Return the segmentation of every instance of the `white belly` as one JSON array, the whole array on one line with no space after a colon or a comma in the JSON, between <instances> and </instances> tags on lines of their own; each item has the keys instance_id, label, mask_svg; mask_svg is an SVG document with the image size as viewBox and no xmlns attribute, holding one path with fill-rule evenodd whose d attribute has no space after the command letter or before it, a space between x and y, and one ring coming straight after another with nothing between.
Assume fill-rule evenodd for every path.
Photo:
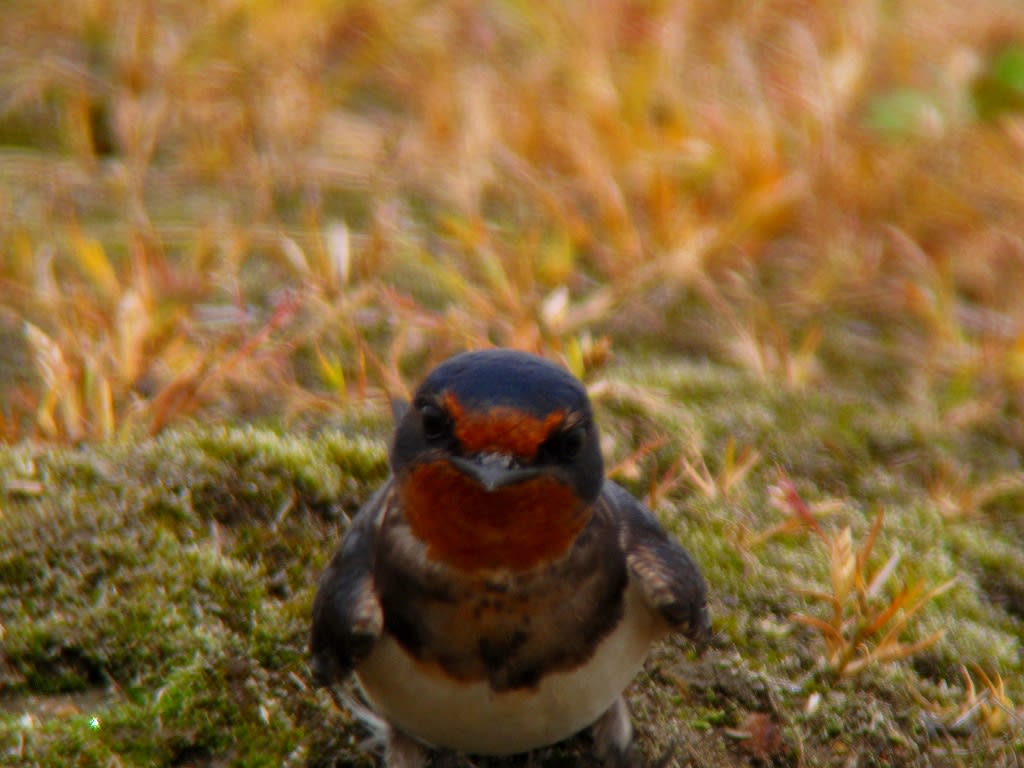
<instances>
[{"instance_id":1,"label":"white belly","mask_svg":"<svg viewBox=\"0 0 1024 768\"><path fill-rule=\"evenodd\" d=\"M625 616L581 667L544 676L536 688L495 692L486 681L466 683L450 679L412 659L391 636L383 636L355 673L363 691L376 710L404 732L430 745L471 753L499 755L526 751L560 741L591 725L613 702L641 668L652 642L663 634L666 626L647 609L637 587L631 585L627 591Z\"/></svg>"}]
</instances>

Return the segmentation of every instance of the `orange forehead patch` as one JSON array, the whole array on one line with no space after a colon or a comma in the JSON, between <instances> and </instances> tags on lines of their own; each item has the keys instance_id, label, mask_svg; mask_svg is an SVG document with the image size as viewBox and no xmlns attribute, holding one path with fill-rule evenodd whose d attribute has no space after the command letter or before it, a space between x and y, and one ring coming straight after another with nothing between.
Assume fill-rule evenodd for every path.
<instances>
[{"instance_id":1,"label":"orange forehead patch","mask_svg":"<svg viewBox=\"0 0 1024 768\"><path fill-rule=\"evenodd\" d=\"M542 476L489 493L463 473L442 460L416 466L400 483L400 497L403 513L415 536L426 545L429 557L465 571L504 568L524 570L545 561L553 560L565 554L590 517L588 508L581 503L571 488L551 478Z\"/></svg>"},{"instance_id":2,"label":"orange forehead patch","mask_svg":"<svg viewBox=\"0 0 1024 768\"><path fill-rule=\"evenodd\" d=\"M497 406L485 411L466 410L453 394L449 393L443 397L443 404L452 418L455 434L463 448L469 453L488 452L508 453L529 460L534 458L540 445L546 440L553 430L565 422L566 414L561 410L550 413L542 419L505 406Z\"/></svg>"}]
</instances>

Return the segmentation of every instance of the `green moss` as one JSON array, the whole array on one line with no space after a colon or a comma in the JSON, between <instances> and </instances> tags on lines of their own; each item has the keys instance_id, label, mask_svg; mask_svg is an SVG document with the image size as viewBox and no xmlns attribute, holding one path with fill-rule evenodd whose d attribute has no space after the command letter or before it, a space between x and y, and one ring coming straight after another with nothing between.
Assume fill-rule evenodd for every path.
<instances>
[{"instance_id":1,"label":"green moss","mask_svg":"<svg viewBox=\"0 0 1024 768\"><path fill-rule=\"evenodd\" d=\"M78 450L43 450L21 445L0 451L0 488L6 489L0 522L0 619L5 637L0 666L0 755L13 764L148 765L203 763L250 765L370 763L358 744L362 730L307 680L307 631L314 585L349 516L386 474L386 425L353 417L311 434L286 434L277 429L212 427L178 430L151 441ZM656 512L699 561L707 577L717 635L711 651L696 659L680 641L659 648L630 695L650 755L675 741L693 765L725 765L738 752L726 732L741 727L748 712L770 712L804 748L807 765L829 765L838 753L887 750L908 765L922 764L927 746L909 690L919 690L951 707L963 696L959 665L976 663L1009 681L1011 696L1019 697L1024 563L1013 527L983 516L950 522L939 513L929 495L929 473L910 467L905 455L929 462L962 446L935 447L941 425L906 403L873 400L871 393L785 391L731 370L706 365L649 363L610 370L611 394L597 399L601 426L621 455L660 433L671 439L652 459L655 477L669 470L680 452L697 445L712 475L721 472L727 442L753 446L763 455L743 482L707 498L693 483L681 482L662 499ZM747 550L738 543L739 526L764 531L786 515L768 502L782 466L808 503L831 502L835 512L819 521L827 532L851 525L856 547L866 536L876 504L887 512L868 570L898 551L902 556L888 593L916 580L935 585L955 576L958 585L922 611L906 629L907 642L945 628L944 640L909 659L837 683L824 667L822 638L790 620L793 612L824 613L824 604L806 599L801 590L829 588L827 549L807 531L777 536ZM588 749L585 738L550 752L544 764L582 760ZM44 707L36 701L66 702L107 690L87 706ZM1010 749L1022 738L1013 732L997 737ZM639 477L627 483L642 495L648 479ZM975 433L970 451L981 451L985 440ZM808 696L818 693L821 704L808 711Z\"/></svg>"},{"instance_id":2,"label":"green moss","mask_svg":"<svg viewBox=\"0 0 1024 768\"><path fill-rule=\"evenodd\" d=\"M95 450L28 453L24 447L0 453L0 480L37 478L40 494L12 500L0 519L0 608L6 643L0 666L7 693L0 696L0 750L19 743L23 764L51 764L55 758L99 765L114 757L133 765L169 765L216 755L238 765L279 765L300 746L300 722L331 722L330 701L315 707L303 702L309 605L316 578L338 535L337 519L383 477L382 442L326 432L315 438L284 437L266 429L214 429L177 432L136 446L109 446ZM66 696L74 691L111 687L122 692L119 702L87 714L104 725L91 729L85 714L44 720L3 704L14 693Z\"/></svg>"}]
</instances>

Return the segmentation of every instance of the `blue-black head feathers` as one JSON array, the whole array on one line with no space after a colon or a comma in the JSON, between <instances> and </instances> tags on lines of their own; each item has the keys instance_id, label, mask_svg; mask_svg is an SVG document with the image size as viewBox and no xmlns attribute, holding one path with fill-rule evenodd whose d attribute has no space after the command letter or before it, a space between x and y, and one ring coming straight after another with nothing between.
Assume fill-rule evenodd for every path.
<instances>
[{"instance_id":1,"label":"blue-black head feathers","mask_svg":"<svg viewBox=\"0 0 1024 768\"><path fill-rule=\"evenodd\" d=\"M397 475L416 462L456 456L461 467L477 453L506 454L517 463L512 469L532 468L552 475L576 488L578 495L589 503L597 497L603 482L603 465L590 402L583 384L563 368L543 358L511 349L487 349L460 354L440 364L420 383L410 408L399 422L391 452L392 470ZM489 414L500 414L503 420L519 417L530 423L550 425L550 431L540 435L530 451L520 450L522 441L514 440L510 428L508 446L500 445L501 437L491 437L486 451L480 451L466 439L471 422ZM521 471L517 477L529 478Z\"/></svg>"}]
</instances>

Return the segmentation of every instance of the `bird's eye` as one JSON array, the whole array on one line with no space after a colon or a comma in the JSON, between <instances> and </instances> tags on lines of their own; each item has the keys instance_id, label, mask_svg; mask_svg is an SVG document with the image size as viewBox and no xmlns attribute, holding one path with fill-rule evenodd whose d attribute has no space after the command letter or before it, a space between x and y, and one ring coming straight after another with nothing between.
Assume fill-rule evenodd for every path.
<instances>
[{"instance_id":1,"label":"bird's eye","mask_svg":"<svg viewBox=\"0 0 1024 768\"><path fill-rule=\"evenodd\" d=\"M557 433L548 438L546 445L546 451L551 458L560 461L573 461L579 456L583 449L586 437L586 427L581 424L568 430Z\"/></svg>"},{"instance_id":2,"label":"bird's eye","mask_svg":"<svg viewBox=\"0 0 1024 768\"><path fill-rule=\"evenodd\" d=\"M432 403L426 403L419 408L422 428L424 436L429 441L441 440L449 435L451 426L449 416L443 409Z\"/></svg>"}]
</instances>

